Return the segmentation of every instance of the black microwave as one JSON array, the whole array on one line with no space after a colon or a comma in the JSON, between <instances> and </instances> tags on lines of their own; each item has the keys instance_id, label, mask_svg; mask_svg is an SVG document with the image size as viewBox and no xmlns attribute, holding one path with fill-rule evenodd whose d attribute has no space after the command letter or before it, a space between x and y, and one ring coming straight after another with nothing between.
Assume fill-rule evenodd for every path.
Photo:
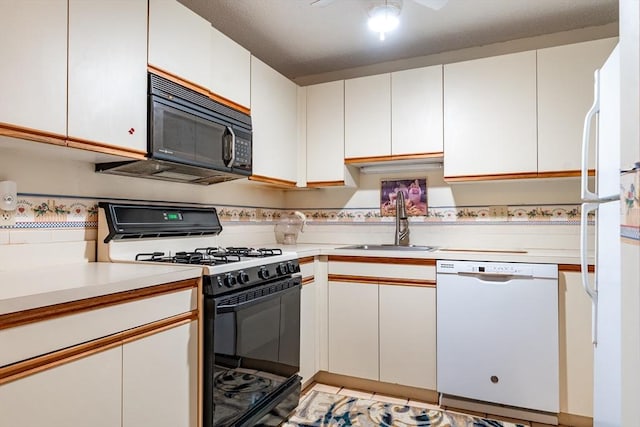
<instances>
[{"instance_id":1,"label":"black microwave","mask_svg":"<svg viewBox=\"0 0 640 427\"><path fill-rule=\"evenodd\" d=\"M242 111L236 110L218 102L207 96L153 73L149 73L148 88L148 147L147 160L123 162L104 163L96 165L96 171L100 172L198 184L209 184L250 176L252 171L252 132L251 117Z\"/></svg>"}]
</instances>

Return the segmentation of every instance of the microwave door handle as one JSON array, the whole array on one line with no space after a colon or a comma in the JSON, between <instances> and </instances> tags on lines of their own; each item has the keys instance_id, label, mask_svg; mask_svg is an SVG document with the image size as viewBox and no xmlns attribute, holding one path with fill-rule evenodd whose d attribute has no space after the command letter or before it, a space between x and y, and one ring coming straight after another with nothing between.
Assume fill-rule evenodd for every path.
<instances>
[{"instance_id":1,"label":"microwave door handle","mask_svg":"<svg viewBox=\"0 0 640 427\"><path fill-rule=\"evenodd\" d=\"M600 109L599 90L600 83L599 74L599 70L595 70L594 75L594 96L592 105L585 117L583 127L583 132L581 164L581 197L584 202L598 200L598 195L588 189L588 175L589 153L591 138L591 126L593 117L596 116Z\"/></svg>"},{"instance_id":2,"label":"microwave door handle","mask_svg":"<svg viewBox=\"0 0 640 427\"><path fill-rule=\"evenodd\" d=\"M230 147L230 158L228 162L226 164L227 167L233 167L235 160L235 152L236 138L235 134L233 130L230 126L227 126L227 130L228 130L231 136ZM224 141L228 143L228 140Z\"/></svg>"}]
</instances>

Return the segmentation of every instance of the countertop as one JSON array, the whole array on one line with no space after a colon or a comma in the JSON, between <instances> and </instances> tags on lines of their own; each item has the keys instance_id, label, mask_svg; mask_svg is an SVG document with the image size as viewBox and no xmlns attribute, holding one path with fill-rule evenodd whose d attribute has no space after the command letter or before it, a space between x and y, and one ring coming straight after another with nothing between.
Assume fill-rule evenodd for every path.
<instances>
[{"instance_id":1,"label":"countertop","mask_svg":"<svg viewBox=\"0 0 640 427\"><path fill-rule=\"evenodd\" d=\"M578 251L574 250L544 249L493 249L471 248L442 248L432 251L406 251L382 250L340 249L350 244L299 244L295 245L277 245L284 251L294 251L301 257L324 255L338 255L372 257L401 258L434 259L506 262L539 263L566 264L580 265L580 259ZM588 262L593 265L593 258Z\"/></svg>"},{"instance_id":2,"label":"countertop","mask_svg":"<svg viewBox=\"0 0 640 427\"><path fill-rule=\"evenodd\" d=\"M31 268L27 270L0 271L0 315L104 295L199 277L202 275L202 268L190 266L129 264L130 263L109 263L95 262L87 263L69 264L51 267Z\"/></svg>"}]
</instances>

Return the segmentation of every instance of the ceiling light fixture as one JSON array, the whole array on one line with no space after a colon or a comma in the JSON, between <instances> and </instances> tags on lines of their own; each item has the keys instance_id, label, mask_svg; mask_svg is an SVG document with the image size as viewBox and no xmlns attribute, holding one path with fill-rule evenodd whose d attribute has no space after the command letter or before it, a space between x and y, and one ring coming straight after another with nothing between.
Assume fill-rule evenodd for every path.
<instances>
[{"instance_id":1,"label":"ceiling light fixture","mask_svg":"<svg viewBox=\"0 0 640 427\"><path fill-rule=\"evenodd\" d=\"M369 29L375 32L379 33L380 41L385 41L385 33L392 31L398 27L399 23L400 7L398 3L391 2L391 3L385 0L384 4L375 6L370 10L368 22Z\"/></svg>"}]
</instances>

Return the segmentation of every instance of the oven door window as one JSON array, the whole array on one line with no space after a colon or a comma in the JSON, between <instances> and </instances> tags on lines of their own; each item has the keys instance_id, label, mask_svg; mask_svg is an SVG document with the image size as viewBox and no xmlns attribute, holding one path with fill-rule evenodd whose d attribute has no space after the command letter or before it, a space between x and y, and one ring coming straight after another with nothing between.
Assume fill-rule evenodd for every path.
<instances>
[{"instance_id":1,"label":"oven door window","mask_svg":"<svg viewBox=\"0 0 640 427\"><path fill-rule=\"evenodd\" d=\"M224 162L224 146L228 138L228 130L226 126L216 122L210 117L197 111L191 111L186 107L176 108L160 98L153 97L152 104L152 137L150 150L155 158L171 161L175 161L201 167L212 168L220 170L228 169Z\"/></svg>"}]
</instances>

